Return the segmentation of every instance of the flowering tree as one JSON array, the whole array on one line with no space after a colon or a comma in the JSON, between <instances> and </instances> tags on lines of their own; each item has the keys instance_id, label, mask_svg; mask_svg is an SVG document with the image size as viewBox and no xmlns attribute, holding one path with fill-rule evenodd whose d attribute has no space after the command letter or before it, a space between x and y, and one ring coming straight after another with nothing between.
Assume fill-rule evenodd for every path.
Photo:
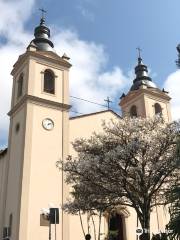
<instances>
[{"instance_id":1,"label":"flowering tree","mask_svg":"<svg viewBox=\"0 0 180 240\"><path fill-rule=\"evenodd\" d=\"M180 240L180 175L179 173L179 177L172 187L167 193L166 196L168 200L170 203L169 211L170 213L170 220L167 226L166 226L169 231L169 238L173 240L176 239L176 240ZM177 149L179 155L180 153L180 135L179 138L177 140Z\"/></svg>"},{"instance_id":2,"label":"flowering tree","mask_svg":"<svg viewBox=\"0 0 180 240\"><path fill-rule=\"evenodd\" d=\"M167 226L167 228L169 231L170 229L169 234L170 239L175 240L173 239L179 240L180 238L180 186L178 182L170 191L169 198L171 199L169 199L171 203L169 210L170 212L170 221Z\"/></svg>"},{"instance_id":3,"label":"flowering tree","mask_svg":"<svg viewBox=\"0 0 180 240\"><path fill-rule=\"evenodd\" d=\"M95 134L89 139L77 139L73 144L74 149L78 152L78 157L74 158L70 155L62 169L66 172L66 182L72 186L72 201L65 206L74 209L80 208L84 211L95 209L96 210L105 211L107 208L120 205L134 208L141 224L144 229L150 230L150 212L155 205L165 204L166 200L164 197L165 192L168 190L176 179L179 169L179 154L176 148L176 139L180 129L180 122L174 122L170 124L165 123L162 118L158 117L153 119L127 118L108 123L103 123L104 132L100 134ZM150 238L150 234L145 234L144 238L148 240Z\"/></svg>"}]
</instances>

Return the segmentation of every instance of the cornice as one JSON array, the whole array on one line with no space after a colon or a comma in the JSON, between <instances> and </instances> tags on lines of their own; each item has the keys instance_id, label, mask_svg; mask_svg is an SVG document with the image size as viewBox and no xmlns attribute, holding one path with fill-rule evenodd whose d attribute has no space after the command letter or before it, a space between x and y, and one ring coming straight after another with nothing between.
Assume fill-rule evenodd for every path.
<instances>
[{"instance_id":1,"label":"cornice","mask_svg":"<svg viewBox=\"0 0 180 240\"><path fill-rule=\"evenodd\" d=\"M171 97L166 93L165 93L158 89L152 89L154 90L148 89L143 89L144 93L148 93L147 94L156 96L164 99L170 101L171 99Z\"/></svg>"},{"instance_id":2,"label":"cornice","mask_svg":"<svg viewBox=\"0 0 180 240\"><path fill-rule=\"evenodd\" d=\"M30 95L26 94L27 95L24 95L21 99L8 113L9 116L12 116L24 103L29 102L39 105L41 105L51 108L55 108L55 109L68 111L71 107L72 106L64 103L61 103L45 99Z\"/></svg>"},{"instance_id":3,"label":"cornice","mask_svg":"<svg viewBox=\"0 0 180 240\"><path fill-rule=\"evenodd\" d=\"M120 101L119 105L121 106L132 100L133 100L137 97L141 95L152 96L168 101L172 100L170 99L172 98L165 93L160 91L161 90L154 89L156 90L148 89L141 89L137 90L131 91Z\"/></svg>"},{"instance_id":4,"label":"cornice","mask_svg":"<svg viewBox=\"0 0 180 240\"><path fill-rule=\"evenodd\" d=\"M71 64L63 59L55 53L51 52L35 51L26 51L24 54L20 55L18 59L14 65L13 64L13 69L11 73L13 76L14 74L16 69L24 63L28 57L34 57L40 59L45 60L52 63L59 65L68 69L72 66Z\"/></svg>"}]
</instances>

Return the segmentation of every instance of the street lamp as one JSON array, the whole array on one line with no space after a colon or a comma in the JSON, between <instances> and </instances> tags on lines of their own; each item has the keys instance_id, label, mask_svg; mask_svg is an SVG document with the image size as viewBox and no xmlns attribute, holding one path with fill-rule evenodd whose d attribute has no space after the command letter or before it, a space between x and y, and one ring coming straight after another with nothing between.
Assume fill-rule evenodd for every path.
<instances>
[{"instance_id":1,"label":"street lamp","mask_svg":"<svg viewBox=\"0 0 180 240\"><path fill-rule=\"evenodd\" d=\"M51 240L51 224L54 224L55 226L55 240L56 240L56 225L59 224L59 208L50 208L48 209L42 209L42 214L43 218L49 222L49 240Z\"/></svg>"}]
</instances>

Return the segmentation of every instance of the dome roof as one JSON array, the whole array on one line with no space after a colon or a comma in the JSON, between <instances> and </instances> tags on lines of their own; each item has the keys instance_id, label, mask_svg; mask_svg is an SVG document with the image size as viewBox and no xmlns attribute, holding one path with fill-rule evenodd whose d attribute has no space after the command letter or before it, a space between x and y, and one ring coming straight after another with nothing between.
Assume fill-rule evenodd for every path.
<instances>
[{"instance_id":1,"label":"dome roof","mask_svg":"<svg viewBox=\"0 0 180 240\"><path fill-rule=\"evenodd\" d=\"M136 78L134 79L133 84L130 89L130 91L137 90L143 85L147 86L149 88L157 88L156 84L153 81L152 83L152 79L148 76L148 70L147 66L143 64L142 59L140 56L138 59L138 64L135 68L135 70Z\"/></svg>"},{"instance_id":2,"label":"dome roof","mask_svg":"<svg viewBox=\"0 0 180 240\"><path fill-rule=\"evenodd\" d=\"M34 33L35 38L34 38L32 42L34 43L37 49L37 50L44 51L54 51L54 45L52 41L50 39L50 30L45 24L45 20L43 16L40 21L40 25L35 28Z\"/></svg>"}]
</instances>

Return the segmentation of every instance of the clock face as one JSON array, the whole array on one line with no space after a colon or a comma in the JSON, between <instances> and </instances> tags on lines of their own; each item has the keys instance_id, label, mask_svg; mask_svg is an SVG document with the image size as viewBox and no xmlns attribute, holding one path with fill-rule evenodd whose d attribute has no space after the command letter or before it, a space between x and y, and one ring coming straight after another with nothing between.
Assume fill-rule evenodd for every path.
<instances>
[{"instance_id":1,"label":"clock face","mask_svg":"<svg viewBox=\"0 0 180 240\"><path fill-rule=\"evenodd\" d=\"M47 130L52 130L54 127L54 122L49 118L47 118L43 120L42 123L43 127Z\"/></svg>"}]
</instances>

